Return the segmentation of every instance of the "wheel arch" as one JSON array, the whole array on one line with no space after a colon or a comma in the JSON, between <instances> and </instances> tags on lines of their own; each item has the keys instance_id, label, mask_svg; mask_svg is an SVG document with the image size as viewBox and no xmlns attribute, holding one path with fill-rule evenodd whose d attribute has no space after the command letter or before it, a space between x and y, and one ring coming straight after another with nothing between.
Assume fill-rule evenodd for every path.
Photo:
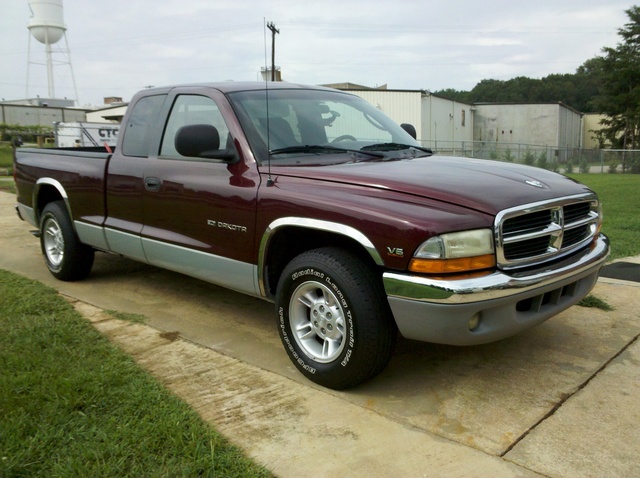
<instances>
[{"instance_id":1,"label":"wheel arch","mask_svg":"<svg viewBox=\"0 0 640 478\"><path fill-rule=\"evenodd\" d=\"M274 298L279 276L290 260L304 251L329 246L339 247L351 251L373 266L383 266L384 263L380 254L368 237L353 227L330 221L296 217L285 217L272 222L266 230L260 242L258 262L258 277L260 293L263 297Z\"/></svg>"},{"instance_id":2,"label":"wheel arch","mask_svg":"<svg viewBox=\"0 0 640 478\"><path fill-rule=\"evenodd\" d=\"M72 212L66 191L60 182L51 178L41 178L37 180L33 193L33 198L32 203L34 206L34 212L36 224L39 224L42 212L46 206L48 204L55 201L64 201L66 210L69 216L72 225L75 229Z\"/></svg>"}]
</instances>

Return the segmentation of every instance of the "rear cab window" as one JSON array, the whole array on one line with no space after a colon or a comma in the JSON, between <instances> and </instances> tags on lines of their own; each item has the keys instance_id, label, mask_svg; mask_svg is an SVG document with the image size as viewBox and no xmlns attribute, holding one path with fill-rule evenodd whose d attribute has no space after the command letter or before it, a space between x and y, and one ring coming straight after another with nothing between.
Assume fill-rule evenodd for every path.
<instances>
[{"instance_id":1,"label":"rear cab window","mask_svg":"<svg viewBox=\"0 0 640 478\"><path fill-rule=\"evenodd\" d=\"M167 95L162 94L143 97L134 105L127 122L125 126L124 136L122 144L122 153L124 156L145 157L149 156L150 144L154 135L160 111Z\"/></svg>"}]
</instances>

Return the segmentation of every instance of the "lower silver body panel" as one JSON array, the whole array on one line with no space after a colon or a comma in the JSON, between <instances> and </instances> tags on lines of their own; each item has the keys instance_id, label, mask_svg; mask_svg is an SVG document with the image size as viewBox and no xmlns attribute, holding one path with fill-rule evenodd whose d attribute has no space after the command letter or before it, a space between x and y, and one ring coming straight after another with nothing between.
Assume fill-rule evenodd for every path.
<instances>
[{"instance_id":1,"label":"lower silver body panel","mask_svg":"<svg viewBox=\"0 0 640 478\"><path fill-rule=\"evenodd\" d=\"M257 277L258 273L257 265L242 262L150 239L109 228L89 224L79 221L74 221L74 226L81 242L98 250L124 256L134 260L185 274L199 279L253 296L260 297ZM21 219L38 228L38 220L33 208L17 203L16 212Z\"/></svg>"}]
</instances>

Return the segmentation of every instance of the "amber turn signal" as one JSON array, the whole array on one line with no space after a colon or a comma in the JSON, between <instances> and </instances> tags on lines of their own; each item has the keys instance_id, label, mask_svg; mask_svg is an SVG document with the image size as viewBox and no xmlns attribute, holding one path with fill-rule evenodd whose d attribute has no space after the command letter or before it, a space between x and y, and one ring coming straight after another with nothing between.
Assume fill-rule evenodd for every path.
<instances>
[{"instance_id":1,"label":"amber turn signal","mask_svg":"<svg viewBox=\"0 0 640 478\"><path fill-rule=\"evenodd\" d=\"M409 270L413 272L425 274L437 274L460 273L491 268L495 267L496 263L494 254L487 254L479 256L450 259L429 259L413 258L410 263Z\"/></svg>"}]
</instances>

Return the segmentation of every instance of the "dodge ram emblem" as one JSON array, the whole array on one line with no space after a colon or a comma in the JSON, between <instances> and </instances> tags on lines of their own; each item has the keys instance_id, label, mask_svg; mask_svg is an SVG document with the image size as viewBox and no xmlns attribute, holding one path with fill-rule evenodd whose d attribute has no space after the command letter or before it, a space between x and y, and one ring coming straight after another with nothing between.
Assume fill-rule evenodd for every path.
<instances>
[{"instance_id":1,"label":"dodge ram emblem","mask_svg":"<svg viewBox=\"0 0 640 478\"><path fill-rule=\"evenodd\" d=\"M525 182L530 185L535 187L542 188L545 186L540 182L536 180L533 180L529 179L531 180L526 180Z\"/></svg>"}]
</instances>

